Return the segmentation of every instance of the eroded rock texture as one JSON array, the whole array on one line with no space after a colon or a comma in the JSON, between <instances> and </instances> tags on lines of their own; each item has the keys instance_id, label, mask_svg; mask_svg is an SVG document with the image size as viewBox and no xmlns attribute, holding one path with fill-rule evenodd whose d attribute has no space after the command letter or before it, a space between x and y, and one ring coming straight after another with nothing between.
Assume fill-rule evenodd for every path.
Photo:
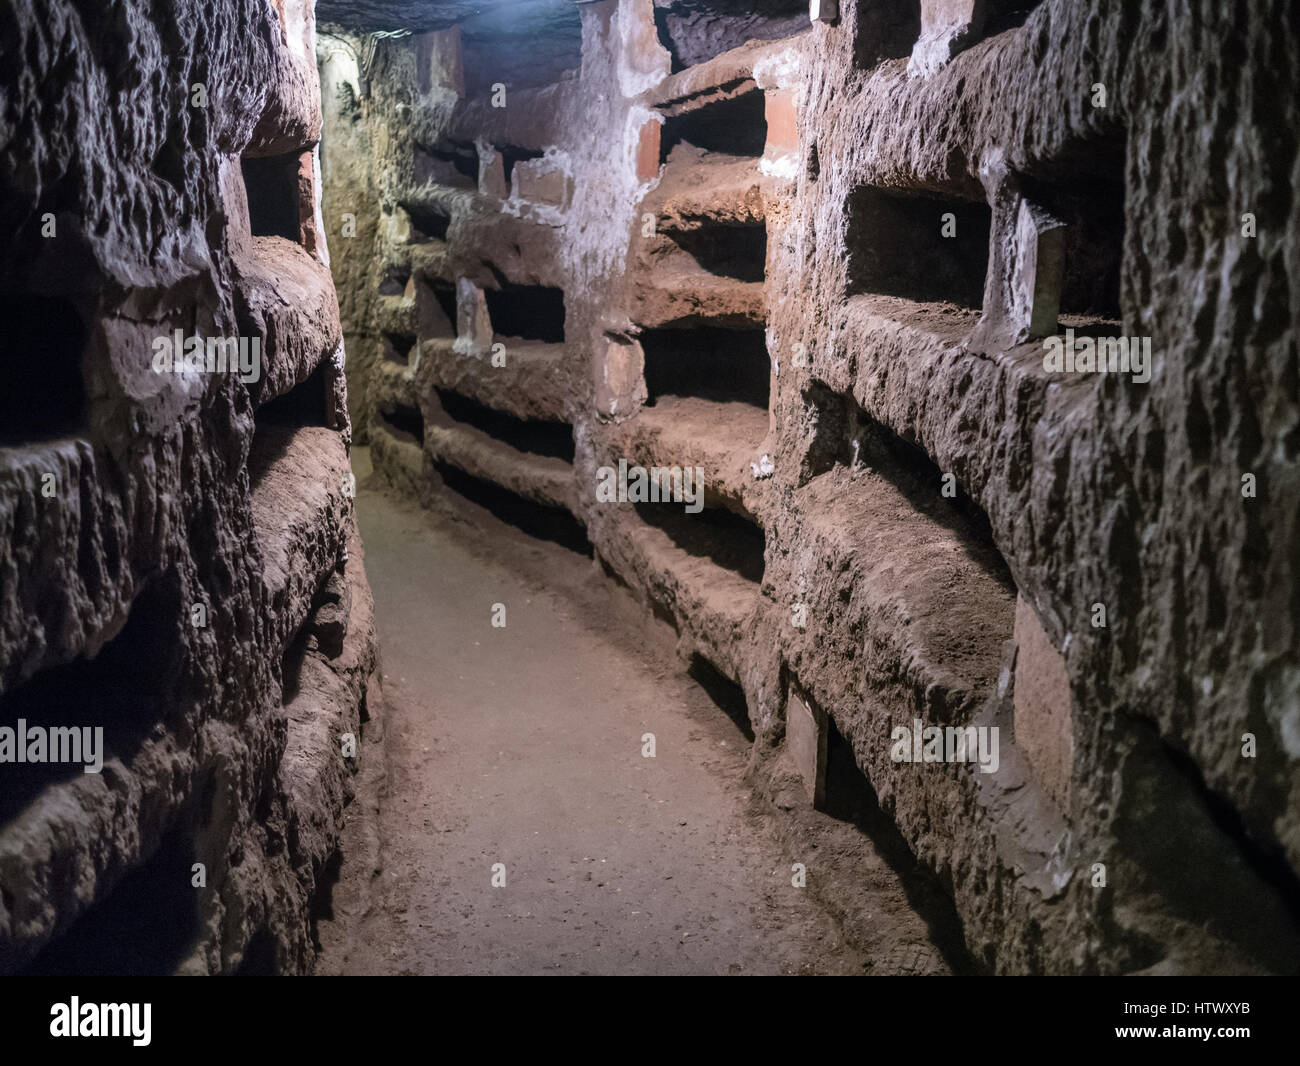
<instances>
[{"instance_id":1,"label":"eroded rock texture","mask_svg":"<svg viewBox=\"0 0 1300 1066\"><path fill-rule=\"evenodd\" d=\"M801 703L802 750L817 758L816 727L846 742L911 849L952 892L972 955L996 972L1294 971L1299 960L1300 714L1297 417L1297 29L1284 0L1241 6L1049 0L1036 4L841 0L837 21L809 23L789 4L608 0L583 5L580 72L537 90L468 71L456 28L379 41L345 29L321 57L327 218L346 333L365 338L367 357L351 364L351 399L384 475L425 500L461 491L541 528L582 526L599 561L677 628L683 654L700 656L742 688L756 734L755 771L775 781L795 772L784 734L791 700ZM1045 369L1043 339L1065 332L1152 338L1152 374L1066 374ZM705 508L599 501L599 470L619 463L704 469ZM998 770L898 759L894 730L921 725L1000 729ZM347 211L357 216L351 245L337 240Z\"/></svg>"},{"instance_id":2,"label":"eroded rock texture","mask_svg":"<svg viewBox=\"0 0 1300 1066\"><path fill-rule=\"evenodd\" d=\"M309 905L337 839L354 763L341 755L344 734L359 735L375 661L370 599L353 517L341 327L317 212L314 148L322 126L310 2L251 0L85 3L22 0L0 3L0 285L4 301L0 401L0 728L103 727L103 772L84 773L79 763L0 762L0 972L305 972L314 957ZM258 345L256 373L165 368L157 344L178 334Z\"/></svg>"}]
</instances>

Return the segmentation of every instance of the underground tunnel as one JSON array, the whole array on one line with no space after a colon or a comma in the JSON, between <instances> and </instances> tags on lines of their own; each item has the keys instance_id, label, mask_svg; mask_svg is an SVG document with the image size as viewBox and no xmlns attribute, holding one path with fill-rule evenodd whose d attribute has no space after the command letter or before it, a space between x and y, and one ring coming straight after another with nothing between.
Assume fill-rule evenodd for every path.
<instances>
[{"instance_id":1,"label":"underground tunnel","mask_svg":"<svg viewBox=\"0 0 1300 1066\"><path fill-rule=\"evenodd\" d=\"M1300 267L1300 30L1283 5L1040 0L0 0L0 974L25 976L428 975L1246 976L1300 973Z\"/></svg>"}]
</instances>

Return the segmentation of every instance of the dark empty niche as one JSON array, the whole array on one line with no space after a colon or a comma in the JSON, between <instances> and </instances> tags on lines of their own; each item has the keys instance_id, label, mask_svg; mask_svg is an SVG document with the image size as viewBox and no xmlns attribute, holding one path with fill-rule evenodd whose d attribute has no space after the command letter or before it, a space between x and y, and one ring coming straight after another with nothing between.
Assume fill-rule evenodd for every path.
<instances>
[{"instance_id":1,"label":"dark empty niche","mask_svg":"<svg viewBox=\"0 0 1300 1066\"><path fill-rule=\"evenodd\" d=\"M550 343L562 343L565 338L565 302L563 290L559 288L505 283L498 289L485 289L487 306L494 334L505 337L540 341Z\"/></svg>"},{"instance_id":2,"label":"dark empty niche","mask_svg":"<svg viewBox=\"0 0 1300 1066\"><path fill-rule=\"evenodd\" d=\"M414 178L417 186L431 184L463 189L477 189L479 164L477 150L472 143L449 141L438 147L416 147L414 153Z\"/></svg>"},{"instance_id":3,"label":"dark empty niche","mask_svg":"<svg viewBox=\"0 0 1300 1066\"><path fill-rule=\"evenodd\" d=\"M406 210L411 223L411 232L410 243L417 244L435 241L444 241L447 237L451 219L449 211L436 205L407 202L401 206Z\"/></svg>"},{"instance_id":4,"label":"dark empty niche","mask_svg":"<svg viewBox=\"0 0 1300 1066\"><path fill-rule=\"evenodd\" d=\"M674 148L683 143L706 152L739 157L759 157L764 153L767 135L764 92L755 89L732 98L708 104L678 115L666 117L661 130L661 164L667 162Z\"/></svg>"},{"instance_id":5,"label":"dark empty niche","mask_svg":"<svg viewBox=\"0 0 1300 1066\"><path fill-rule=\"evenodd\" d=\"M326 358L315 368L308 377L294 386L287 392L269 400L257 407L255 417L257 430L271 425L297 427L326 425L328 383L332 367Z\"/></svg>"},{"instance_id":6,"label":"dark empty niche","mask_svg":"<svg viewBox=\"0 0 1300 1066\"><path fill-rule=\"evenodd\" d=\"M690 555L707 559L716 565L754 583L761 582L764 570L765 535L758 525L726 509L707 507L697 513L686 513L681 502L635 503L636 511L643 521L667 534L677 548Z\"/></svg>"},{"instance_id":7,"label":"dark empty niche","mask_svg":"<svg viewBox=\"0 0 1300 1066\"><path fill-rule=\"evenodd\" d=\"M377 413L378 418L388 432L399 440L423 448L424 440L424 419L418 407L406 404L393 403L381 405Z\"/></svg>"},{"instance_id":8,"label":"dark empty niche","mask_svg":"<svg viewBox=\"0 0 1300 1066\"><path fill-rule=\"evenodd\" d=\"M444 389L435 389L444 414L451 420L471 426L519 451L539 456L557 458L570 463L574 461L575 449L571 424L558 421L519 418L511 414L493 409L452 391Z\"/></svg>"},{"instance_id":9,"label":"dark empty niche","mask_svg":"<svg viewBox=\"0 0 1300 1066\"><path fill-rule=\"evenodd\" d=\"M749 717L747 702L742 687L721 673L704 657L695 652L691 658L687 673L706 693L717 707L733 722L746 740L752 743L756 737Z\"/></svg>"},{"instance_id":10,"label":"dark empty niche","mask_svg":"<svg viewBox=\"0 0 1300 1066\"><path fill-rule=\"evenodd\" d=\"M752 40L776 40L807 30L809 26L807 0L654 0L654 19L659 42L671 55L673 73L700 63Z\"/></svg>"},{"instance_id":11,"label":"dark empty niche","mask_svg":"<svg viewBox=\"0 0 1300 1066\"><path fill-rule=\"evenodd\" d=\"M767 238L765 223L737 225L707 221L695 229L675 231L670 235L676 244L693 257L702 269L714 274L747 282L762 282L765 277Z\"/></svg>"},{"instance_id":12,"label":"dark empty niche","mask_svg":"<svg viewBox=\"0 0 1300 1066\"><path fill-rule=\"evenodd\" d=\"M919 444L909 442L872 417L854 399L817 384L804 390L804 398L815 434L808 451L803 474L810 479L838 467L864 466L890 482L907 500L914 509L955 532L963 542L968 555L1012 594L1017 590L1009 568L997 548L986 511L956 482L954 497L943 497L944 473Z\"/></svg>"},{"instance_id":13,"label":"dark empty niche","mask_svg":"<svg viewBox=\"0 0 1300 1066\"><path fill-rule=\"evenodd\" d=\"M1023 194L1065 224L1065 262L1060 305L1060 314L1083 316L1112 323L1121 320L1120 285L1125 228L1125 133L1118 129L1109 135L1088 140L1066 150L1055 162L1020 178Z\"/></svg>"},{"instance_id":14,"label":"dark empty niche","mask_svg":"<svg viewBox=\"0 0 1300 1066\"><path fill-rule=\"evenodd\" d=\"M302 153L295 152L278 156L256 157L242 157L241 165L247 196L252 236L280 237L300 244L302 239L302 192L299 181L299 172Z\"/></svg>"},{"instance_id":15,"label":"dark empty niche","mask_svg":"<svg viewBox=\"0 0 1300 1066\"><path fill-rule=\"evenodd\" d=\"M692 396L716 402L740 402L767 409L770 389L770 365L764 329L728 329L713 327L646 329L639 338L643 347L648 406L653 406L663 396Z\"/></svg>"},{"instance_id":16,"label":"dark empty niche","mask_svg":"<svg viewBox=\"0 0 1300 1066\"><path fill-rule=\"evenodd\" d=\"M417 344L417 339L414 335L384 331L381 334L381 344L384 360L402 366L410 366L412 357Z\"/></svg>"},{"instance_id":17,"label":"dark empty niche","mask_svg":"<svg viewBox=\"0 0 1300 1066\"><path fill-rule=\"evenodd\" d=\"M29 731L39 727L52 739L54 729L78 731L76 754L86 739L80 727L103 727L103 759L113 756L128 761L176 701L181 669L181 610L179 584L173 575L155 577L137 593L124 628L92 658L81 656L68 663L46 669L0 698L0 725L13 729L21 718ZM85 762L10 763L3 767L4 788L0 789L0 826L14 818L47 787L83 775ZM71 742L69 733L59 733L60 743Z\"/></svg>"},{"instance_id":18,"label":"dark empty niche","mask_svg":"<svg viewBox=\"0 0 1300 1066\"><path fill-rule=\"evenodd\" d=\"M837 820L850 824L871 841L876 852L899 877L909 903L926 922L931 939L956 975L975 975L981 972L980 966L967 952L961 923L950 895L937 877L918 862L893 820L881 807L872 785L859 766L851 744L841 735L832 717L827 715L827 741L824 813Z\"/></svg>"},{"instance_id":19,"label":"dark empty niche","mask_svg":"<svg viewBox=\"0 0 1300 1066\"><path fill-rule=\"evenodd\" d=\"M30 976L165 976L172 975L196 946L200 930L198 903L200 889L191 886L195 861L193 817L186 813L164 837L150 859L125 876L106 898L85 912L62 936L48 944L31 962L24 973Z\"/></svg>"},{"instance_id":20,"label":"dark empty niche","mask_svg":"<svg viewBox=\"0 0 1300 1066\"><path fill-rule=\"evenodd\" d=\"M391 296L399 296L404 294L410 275L409 271L390 267L385 273L377 289L378 295Z\"/></svg>"},{"instance_id":21,"label":"dark empty niche","mask_svg":"<svg viewBox=\"0 0 1300 1066\"><path fill-rule=\"evenodd\" d=\"M885 61L909 57L921 31L920 0L857 0L857 12L854 43L854 62L859 69L868 70Z\"/></svg>"},{"instance_id":22,"label":"dark empty niche","mask_svg":"<svg viewBox=\"0 0 1300 1066\"><path fill-rule=\"evenodd\" d=\"M1199 767L1184 749L1161 736L1153 724L1127 710L1115 716L1116 741L1131 752L1121 765L1123 801L1116 810L1115 833L1122 854L1142 858L1132 871L1139 879L1132 892L1156 890L1166 910L1195 927L1209 928L1276 973L1296 974L1300 951L1300 880L1287 862L1282 847L1271 841L1266 844L1252 837L1237 808L1209 788ZM1133 960L1142 969L1161 960L1154 944L1149 956Z\"/></svg>"},{"instance_id":23,"label":"dark empty niche","mask_svg":"<svg viewBox=\"0 0 1300 1066\"><path fill-rule=\"evenodd\" d=\"M446 486L470 502L485 509L498 519L532 537L553 542L590 558L593 552L584 527L566 508L545 506L515 494L491 482L474 477L448 464L435 462L434 468Z\"/></svg>"},{"instance_id":24,"label":"dark empty niche","mask_svg":"<svg viewBox=\"0 0 1300 1066\"><path fill-rule=\"evenodd\" d=\"M514 167L518 163L542 158L546 154L541 150L526 149L512 146L504 146L499 149L503 159L505 186L508 192L511 187L511 179Z\"/></svg>"},{"instance_id":25,"label":"dark empty niche","mask_svg":"<svg viewBox=\"0 0 1300 1066\"><path fill-rule=\"evenodd\" d=\"M49 297L23 294L0 296L0 312L5 326L0 331L0 446L62 437L85 427L87 416L87 402L81 366L88 333L80 316L71 301Z\"/></svg>"},{"instance_id":26,"label":"dark empty niche","mask_svg":"<svg viewBox=\"0 0 1300 1066\"><path fill-rule=\"evenodd\" d=\"M436 279L432 280L418 279L416 290L416 308L417 328L421 338L444 339L454 339L457 334L457 304L455 287L452 283Z\"/></svg>"},{"instance_id":27,"label":"dark empty niche","mask_svg":"<svg viewBox=\"0 0 1300 1066\"><path fill-rule=\"evenodd\" d=\"M327 427L326 403L330 368L323 362L304 380L287 392L258 406L255 411L255 430L247 462L250 488L256 488L268 471L285 453L294 440L296 430L306 427Z\"/></svg>"},{"instance_id":28,"label":"dark empty niche","mask_svg":"<svg viewBox=\"0 0 1300 1066\"><path fill-rule=\"evenodd\" d=\"M864 185L849 196L848 240L848 295L873 294L899 297L920 302L947 302L966 309L981 309L988 263L991 216L988 204L925 194L904 194Z\"/></svg>"}]
</instances>

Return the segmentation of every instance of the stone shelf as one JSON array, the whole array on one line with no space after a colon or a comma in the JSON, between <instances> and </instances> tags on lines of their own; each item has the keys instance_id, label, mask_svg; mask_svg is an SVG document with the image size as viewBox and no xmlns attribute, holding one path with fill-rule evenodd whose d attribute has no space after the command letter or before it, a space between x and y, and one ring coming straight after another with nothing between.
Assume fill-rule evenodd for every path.
<instances>
[{"instance_id":1,"label":"stone shelf","mask_svg":"<svg viewBox=\"0 0 1300 1066\"><path fill-rule=\"evenodd\" d=\"M490 408L523 418L568 421L570 397L575 394L577 370L572 364L572 349L567 345L497 336L492 340L505 346L505 366L492 366L491 353L467 354L456 350L450 340L425 340L420 347L419 381L423 384L448 389Z\"/></svg>"},{"instance_id":2,"label":"stone shelf","mask_svg":"<svg viewBox=\"0 0 1300 1066\"><path fill-rule=\"evenodd\" d=\"M261 379L249 387L260 404L282 395L307 378L322 362L339 348L343 338L330 270L297 244L279 237L256 237L232 250L235 268L234 292L241 335L262 337Z\"/></svg>"},{"instance_id":3,"label":"stone shelf","mask_svg":"<svg viewBox=\"0 0 1300 1066\"><path fill-rule=\"evenodd\" d=\"M319 586L339 558L352 501L345 494L345 480L351 471L343 440L335 430L315 426L285 426L272 424L258 429L249 457L250 500L253 523L263 562L263 578L272 607L276 641L281 652L306 619Z\"/></svg>"},{"instance_id":4,"label":"stone shelf","mask_svg":"<svg viewBox=\"0 0 1300 1066\"><path fill-rule=\"evenodd\" d=\"M450 424L431 424L427 427L425 449L434 462L444 463L482 481L490 482L543 506L561 507L576 515L580 513L577 502L577 490L572 464L557 458L523 452L472 426L462 423Z\"/></svg>"},{"instance_id":5,"label":"stone shelf","mask_svg":"<svg viewBox=\"0 0 1300 1066\"><path fill-rule=\"evenodd\" d=\"M758 464L769 427L768 412L750 404L737 402L723 403L699 398L668 396L610 431L611 453L643 467L697 466L702 468L708 505L721 505L762 526L767 508L765 481L756 478L751 464Z\"/></svg>"}]
</instances>

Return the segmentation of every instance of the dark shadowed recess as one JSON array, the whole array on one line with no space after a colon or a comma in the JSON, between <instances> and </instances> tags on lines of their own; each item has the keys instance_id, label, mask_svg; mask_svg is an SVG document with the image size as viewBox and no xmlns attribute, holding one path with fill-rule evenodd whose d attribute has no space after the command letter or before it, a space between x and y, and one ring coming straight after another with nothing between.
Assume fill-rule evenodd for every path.
<instances>
[{"instance_id":1,"label":"dark shadowed recess","mask_svg":"<svg viewBox=\"0 0 1300 1066\"><path fill-rule=\"evenodd\" d=\"M486 510L499 520L534 538L553 542L584 556L592 557L593 551L584 527L567 509L541 505L510 492L493 483L476 478L447 464L434 462L434 469L446 486L470 502Z\"/></svg>"},{"instance_id":2,"label":"dark shadowed recess","mask_svg":"<svg viewBox=\"0 0 1300 1066\"><path fill-rule=\"evenodd\" d=\"M828 739L824 812L831 817L853 825L872 842L876 851L899 877L910 904L926 923L932 940L956 976L980 973L979 966L966 949L961 923L950 895L937 877L918 862L891 817L881 808L876 793L858 764L851 745L840 733L831 717L827 716Z\"/></svg>"},{"instance_id":3,"label":"dark shadowed recess","mask_svg":"<svg viewBox=\"0 0 1300 1066\"><path fill-rule=\"evenodd\" d=\"M647 406L653 406L664 396L692 396L716 402L740 402L767 409L770 389L770 363L762 327L737 330L712 327L689 328L646 329L640 336L645 358L645 378L648 394Z\"/></svg>"},{"instance_id":4,"label":"dark shadowed recess","mask_svg":"<svg viewBox=\"0 0 1300 1066\"><path fill-rule=\"evenodd\" d=\"M37 955L24 972L30 976L164 976L172 974L195 946L199 932L198 898L202 889L191 886L195 860L193 816L185 812L146 862L123 878L106 898L87 911L71 928Z\"/></svg>"},{"instance_id":5,"label":"dark shadowed recess","mask_svg":"<svg viewBox=\"0 0 1300 1066\"><path fill-rule=\"evenodd\" d=\"M756 584L761 582L764 570L765 535L758 525L725 509L707 507L697 513L685 513L684 503L635 503L635 510L642 520L666 533L678 548L690 555L706 559L718 566Z\"/></svg>"},{"instance_id":6,"label":"dark shadowed recess","mask_svg":"<svg viewBox=\"0 0 1300 1066\"><path fill-rule=\"evenodd\" d=\"M988 264L991 212L987 204L930 194L905 194L864 185L853 192L848 202L849 222L846 240L849 255L848 295L879 294L920 301L942 301L975 311L982 307Z\"/></svg>"},{"instance_id":7,"label":"dark shadowed recess","mask_svg":"<svg viewBox=\"0 0 1300 1066\"><path fill-rule=\"evenodd\" d=\"M124 628L93 657L80 656L65 664L46 669L0 698L0 726L16 729L20 718L28 729L103 728L103 758L116 757L128 763L157 724L166 720L168 707L174 706L181 667L180 627L182 623L179 584L174 575L154 577L136 596ZM47 788L70 782L84 773L84 763L23 763L5 764L0 799L0 827L15 817Z\"/></svg>"},{"instance_id":8,"label":"dark shadowed recess","mask_svg":"<svg viewBox=\"0 0 1300 1066\"><path fill-rule=\"evenodd\" d=\"M702 688L712 701L733 723L748 742L752 743L756 737L750 720L746 698L740 685L720 673L707 659L697 653L692 655L687 673Z\"/></svg>"},{"instance_id":9,"label":"dark shadowed recess","mask_svg":"<svg viewBox=\"0 0 1300 1066\"><path fill-rule=\"evenodd\" d=\"M72 302L56 298L24 294L0 297L0 428L0 446L52 439L73 433L84 427L87 416L87 401L82 375L82 360L87 338L85 328Z\"/></svg>"},{"instance_id":10,"label":"dark shadowed recess","mask_svg":"<svg viewBox=\"0 0 1300 1066\"><path fill-rule=\"evenodd\" d=\"M541 341L548 343L562 343L565 339L565 302L563 290L553 287L503 283L500 289L484 289L489 314L494 334L502 337Z\"/></svg>"},{"instance_id":11,"label":"dark shadowed recess","mask_svg":"<svg viewBox=\"0 0 1300 1066\"><path fill-rule=\"evenodd\" d=\"M765 277L767 239L766 226L762 223L736 225L709 220L702 223L697 229L676 231L669 234L675 243L694 258L701 268L710 273L747 282L762 282Z\"/></svg>"},{"instance_id":12,"label":"dark shadowed recess","mask_svg":"<svg viewBox=\"0 0 1300 1066\"><path fill-rule=\"evenodd\" d=\"M399 440L422 448L424 440L424 419L419 409L413 406L399 403L382 404L376 416L390 434Z\"/></svg>"},{"instance_id":13,"label":"dark shadowed recess","mask_svg":"<svg viewBox=\"0 0 1300 1066\"><path fill-rule=\"evenodd\" d=\"M453 421L469 425L519 451L535 455L560 459L571 464L576 454L571 425L562 421L519 418L506 412L495 410L450 390L435 389L444 414Z\"/></svg>"},{"instance_id":14,"label":"dark shadowed recess","mask_svg":"<svg viewBox=\"0 0 1300 1066\"><path fill-rule=\"evenodd\" d=\"M765 151L767 132L764 92L753 90L732 98L711 103L679 115L666 117L661 132L661 164L668 162L674 148L684 143L709 153L740 157L760 157Z\"/></svg>"},{"instance_id":15,"label":"dark shadowed recess","mask_svg":"<svg viewBox=\"0 0 1300 1066\"><path fill-rule=\"evenodd\" d=\"M278 237L301 244L301 230L299 176L301 153L293 152L284 155L241 159L241 167L247 195L252 236Z\"/></svg>"},{"instance_id":16,"label":"dark shadowed recess","mask_svg":"<svg viewBox=\"0 0 1300 1066\"><path fill-rule=\"evenodd\" d=\"M1016 587L1011 571L996 545L987 513L965 490L959 481L954 481L955 497L943 496L944 473L921 446L904 439L874 418L852 399L817 384L805 389L804 396L816 435L808 451L804 473L810 479L839 466L851 467L856 461L885 479L904 495L915 510L955 532L967 555L1007 590L1015 593Z\"/></svg>"}]
</instances>

